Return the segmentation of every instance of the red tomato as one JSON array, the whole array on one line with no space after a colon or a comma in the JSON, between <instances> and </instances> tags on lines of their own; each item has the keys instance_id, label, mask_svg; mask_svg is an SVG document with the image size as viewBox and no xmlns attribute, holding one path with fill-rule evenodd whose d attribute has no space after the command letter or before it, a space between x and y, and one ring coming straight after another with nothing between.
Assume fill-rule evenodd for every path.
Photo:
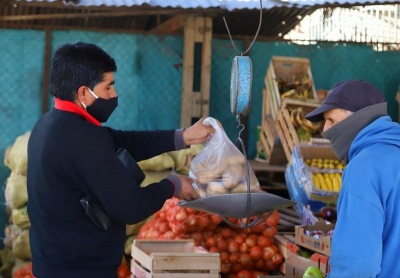
<instances>
[{"instance_id":1,"label":"red tomato","mask_svg":"<svg viewBox=\"0 0 400 278\"><path fill-rule=\"evenodd\" d=\"M230 256L228 252L221 252L220 255L221 263L230 263Z\"/></svg>"},{"instance_id":2,"label":"red tomato","mask_svg":"<svg viewBox=\"0 0 400 278\"><path fill-rule=\"evenodd\" d=\"M247 266L249 265L251 261L251 257L250 255L246 253L242 253L240 256L239 261L243 266Z\"/></svg>"},{"instance_id":3,"label":"red tomato","mask_svg":"<svg viewBox=\"0 0 400 278\"><path fill-rule=\"evenodd\" d=\"M240 247L238 243L235 241L230 241L228 244L228 251L231 253L235 253L239 251L239 247Z\"/></svg>"},{"instance_id":4,"label":"red tomato","mask_svg":"<svg viewBox=\"0 0 400 278\"><path fill-rule=\"evenodd\" d=\"M246 238L245 242L250 248L256 245L256 239L253 237L249 237L247 238Z\"/></svg>"},{"instance_id":5,"label":"red tomato","mask_svg":"<svg viewBox=\"0 0 400 278\"><path fill-rule=\"evenodd\" d=\"M259 260L263 258L263 251L261 247L259 246L253 246L250 251L250 255L253 261L255 261Z\"/></svg>"},{"instance_id":6,"label":"red tomato","mask_svg":"<svg viewBox=\"0 0 400 278\"><path fill-rule=\"evenodd\" d=\"M240 244L244 243L245 239L246 238L241 235L239 234L234 237L234 241L235 241L239 244Z\"/></svg>"},{"instance_id":7,"label":"red tomato","mask_svg":"<svg viewBox=\"0 0 400 278\"><path fill-rule=\"evenodd\" d=\"M198 211L193 209L187 208L185 208L188 214L195 214L195 216L198 212Z\"/></svg>"},{"instance_id":8,"label":"red tomato","mask_svg":"<svg viewBox=\"0 0 400 278\"><path fill-rule=\"evenodd\" d=\"M218 224L222 222L222 218L218 215L217 214L213 214L209 217L211 218L211 222L214 224Z\"/></svg>"},{"instance_id":9,"label":"red tomato","mask_svg":"<svg viewBox=\"0 0 400 278\"><path fill-rule=\"evenodd\" d=\"M211 237L207 239L206 244L209 248L214 247L217 245L217 241L216 240L214 237Z\"/></svg>"},{"instance_id":10,"label":"red tomato","mask_svg":"<svg viewBox=\"0 0 400 278\"><path fill-rule=\"evenodd\" d=\"M238 262L240 258L240 253L231 253L229 257L230 262L232 265L238 263Z\"/></svg>"},{"instance_id":11,"label":"red tomato","mask_svg":"<svg viewBox=\"0 0 400 278\"><path fill-rule=\"evenodd\" d=\"M271 215L266 219L266 223L271 225L273 226L277 226L278 223L280 219L280 216L278 212L277 211L273 211Z\"/></svg>"},{"instance_id":12,"label":"red tomato","mask_svg":"<svg viewBox=\"0 0 400 278\"><path fill-rule=\"evenodd\" d=\"M226 274L230 272L231 270L231 264L229 263L222 263L221 266L221 268L220 272L224 274Z\"/></svg>"},{"instance_id":13,"label":"red tomato","mask_svg":"<svg viewBox=\"0 0 400 278\"><path fill-rule=\"evenodd\" d=\"M222 251L227 251L228 249L228 244L226 240L222 239L221 239L217 241L217 247Z\"/></svg>"},{"instance_id":14,"label":"red tomato","mask_svg":"<svg viewBox=\"0 0 400 278\"><path fill-rule=\"evenodd\" d=\"M164 234L168 231L170 231L170 228L168 222L161 222L160 224L159 222L158 229L162 234Z\"/></svg>"},{"instance_id":15,"label":"red tomato","mask_svg":"<svg viewBox=\"0 0 400 278\"><path fill-rule=\"evenodd\" d=\"M266 260L266 266L267 270L272 270L276 269L277 265L273 264L272 260L268 260L267 262Z\"/></svg>"},{"instance_id":16,"label":"red tomato","mask_svg":"<svg viewBox=\"0 0 400 278\"><path fill-rule=\"evenodd\" d=\"M117 271L118 277L119 278L126 278L130 277L131 274L128 266L124 264L121 264Z\"/></svg>"},{"instance_id":17,"label":"red tomato","mask_svg":"<svg viewBox=\"0 0 400 278\"><path fill-rule=\"evenodd\" d=\"M194 239L200 240L203 239L203 234L200 232L195 232L191 234L191 238Z\"/></svg>"},{"instance_id":18,"label":"red tomato","mask_svg":"<svg viewBox=\"0 0 400 278\"><path fill-rule=\"evenodd\" d=\"M265 261L261 259L255 262L255 268L261 270L263 270L265 267Z\"/></svg>"},{"instance_id":19,"label":"red tomato","mask_svg":"<svg viewBox=\"0 0 400 278\"><path fill-rule=\"evenodd\" d=\"M256 233L262 233L264 230L266 226L265 222L264 224L263 222L262 224L255 226L251 228L250 227L251 232Z\"/></svg>"},{"instance_id":20,"label":"red tomato","mask_svg":"<svg viewBox=\"0 0 400 278\"><path fill-rule=\"evenodd\" d=\"M270 245L270 241L269 241L268 237L264 236L259 236L257 239L257 245L263 248L266 247L268 247Z\"/></svg>"},{"instance_id":21,"label":"red tomato","mask_svg":"<svg viewBox=\"0 0 400 278\"><path fill-rule=\"evenodd\" d=\"M213 237L213 232L206 231L204 232L203 233L203 238L206 240L211 237Z\"/></svg>"},{"instance_id":22,"label":"red tomato","mask_svg":"<svg viewBox=\"0 0 400 278\"><path fill-rule=\"evenodd\" d=\"M187 221L186 223L190 226L196 226L198 225L198 221L199 221L196 215L192 214L189 214L187 217Z\"/></svg>"},{"instance_id":23,"label":"red tomato","mask_svg":"<svg viewBox=\"0 0 400 278\"><path fill-rule=\"evenodd\" d=\"M248 270L243 270L238 273L237 274L237 278L252 278L251 276L251 272Z\"/></svg>"},{"instance_id":24,"label":"red tomato","mask_svg":"<svg viewBox=\"0 0 400 278\"><path fill-rule=\"evenodd\" d=\"M247 253L249 249L248 245L246 243L242 243L239 248L240 253Z\"/></svg>"},{"instance_id":25,"label":"red tomato","mask_svg":"<svg viewBox=\"0 0 400 278\"><path fill-rule=\"evenodd\" d=\"M277 253L278 254L274 254L272 258L272 261L274 265L278 265L282 262L283 258L283 256L281 254Z\"/></svg>"},{"instance_id":26,"label":"red tomato","mask_svg":"<svg viewBox=\"0 0 400 278\"><path fill-rule=\"evenodd\" d=\"M221 228L220 232L223 238L228 239L230 239L232 236L232 230L229 228L223 227L225 228Z\"/></svg>"},{"instance_id":27,"label":"red tomato","mask_svg":"<svg viewBox=\"0 0 400 278\"><path fill-rule=\"evenodd\" d=\"M210 222L210 220L208 216L200 216L202 217L198 218L198 224L199 226L204 228L208 226Z\"/></svg>"},{"instance_id":28,"label":"red tomato","mask_svg":"<svg viewBox=\"0 0 400 278\"><path fill-rule=\"evenodd\" d=\"M264 236L269 237L274 237L275 235L275 231L272 226L267 225L262 233Z\"/></svg>"},{"instance_id":29,"label":"red tomato","mask_svg":"<svg viewBox=\"0 0 400 278\"><path fill-rule=\"evenodd\" d=\"M182 223L186 221L188 217L188 215L185 211L185 210L182 209L181 211L176 214L175 219L177 221Z\"/></svg>"},{"instance_id":30,"label":"red tomato","mask_svg":"<svg viewBox=\"0 0 400 278\"><path fill-rule=\"evenodd\" d=\"M263 254L263 258L266 262L267 261L271 260L273 255L275 254L274 250L270 247L266 247L265 249L264 247Z\"/></svg>"},{"instance_id":31,"label":"red tomato","mask_svg":"<svg viewBox=\"0 0 400 278\"><path fill-rule=\"evenodd\" d=\"M232 272L236 272L234 273L240 272L243 268L242 264L240 263L235 263L231 265L231 268Z\"/></svg>"},{"instance_id":32,"label":"red tomato","mask_svg":"<svg viewBox=\"0 0 400 278\"><path fill-rule=\"evenodd\" d=\"M208 250L212 253L219 253L220 251L218 247L212 247Z\"/></svg>"}]
</instances>

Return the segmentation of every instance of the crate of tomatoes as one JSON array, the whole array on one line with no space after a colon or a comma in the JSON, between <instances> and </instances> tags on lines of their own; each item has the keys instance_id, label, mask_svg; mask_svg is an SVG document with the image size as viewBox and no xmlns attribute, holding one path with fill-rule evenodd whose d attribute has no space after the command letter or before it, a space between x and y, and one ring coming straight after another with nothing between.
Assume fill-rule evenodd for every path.
<instances>
[{"instance_id":1,"label":"crate of tomatoes","mask_svg":"<svg viewBox=\"0 0 400 278\"><path fill-rule=\"evenodd\" d=\"M231 278L244 277L250 273L251 277L257 277L257 275L267 275L269 271L277 269L282 262L283 258L275 244L274 237L277 232L277 225L280 219L279 212L273 211L269 218L261 225L246 229L229 226L218 215L210 214L187 208L179 207L177 199L171 199L167 201L162 209L154 215L154 218L142 227L136 239L159 240L173 240L192 239L195 247L202 248L208 252L219 254L220 264L220 273L223 278L227 277ZM228 220L235 223L239 223L240 219L230 218ZM241 219L244 224L247 219Z\"/></svg>"}]
</instances>

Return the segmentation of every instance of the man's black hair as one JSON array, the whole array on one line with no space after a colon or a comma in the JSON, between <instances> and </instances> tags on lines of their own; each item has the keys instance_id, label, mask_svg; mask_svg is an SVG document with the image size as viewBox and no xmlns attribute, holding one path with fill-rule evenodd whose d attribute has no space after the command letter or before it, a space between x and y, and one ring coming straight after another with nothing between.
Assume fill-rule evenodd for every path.
<instances>
[{"instance_id":1,"label":"man's black hair","mask_svg":"<svg viewBox=\"0 0 400 278\"><path fill-rule=\"evenodd\" d=\"M116 72L117 68L115 61L111 56L102 49L96 45L82 42L75 43L70 43L59 46L54 53L52 60L50 79L50 91L51 95L63 100L75 101L79 87L84 86L88 86L91 90L99 83L103 81L104 73L111 72Z\"/></svg>"}]
</instances>

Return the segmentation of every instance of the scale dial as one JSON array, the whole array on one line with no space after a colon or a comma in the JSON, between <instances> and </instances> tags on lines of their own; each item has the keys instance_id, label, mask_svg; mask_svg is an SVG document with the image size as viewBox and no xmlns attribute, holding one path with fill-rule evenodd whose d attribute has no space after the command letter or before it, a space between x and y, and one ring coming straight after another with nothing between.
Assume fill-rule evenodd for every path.
<instances>
[{"instance_id":1,"label":"scale dial","mask_svg":"<svg viewBox=\"0 0 400 278\"><path fill-rule=\"evenodd\" d=\"M249 56L236 56L232 63L231 77L230 96L231 112L235 115L241 114L239 115L245 116L249 113L251 100L252 86L252 62Z\"/></svg>"}]
</instances>

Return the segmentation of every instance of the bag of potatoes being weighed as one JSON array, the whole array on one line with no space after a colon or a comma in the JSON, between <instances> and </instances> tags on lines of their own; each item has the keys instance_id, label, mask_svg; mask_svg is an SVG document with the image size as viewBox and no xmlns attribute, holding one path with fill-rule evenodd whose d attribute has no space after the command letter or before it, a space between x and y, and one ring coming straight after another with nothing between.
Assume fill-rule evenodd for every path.
<instances>
[{"instance_id":1,"label":"bag of potatoes being weighed","mask_svg":"<svg viewBox=\"0 0 400 278\"><path fill-rule=\"evenodd\" d=\"M219 126L217 121L213 117L208 117L202 123L206 125L212 126L216 132L205 143L204 149L200 151L192 161L189 174L189 177L194 180L193 186L202 198L204 197L224 194L241 193L247 193L248 191L246 168L246 160L244 156L234 144L230 140L223 129ZM260 192L260 186L256 176L248 163L250 186L250 192Z\"/></svg>"}]
</instances>

